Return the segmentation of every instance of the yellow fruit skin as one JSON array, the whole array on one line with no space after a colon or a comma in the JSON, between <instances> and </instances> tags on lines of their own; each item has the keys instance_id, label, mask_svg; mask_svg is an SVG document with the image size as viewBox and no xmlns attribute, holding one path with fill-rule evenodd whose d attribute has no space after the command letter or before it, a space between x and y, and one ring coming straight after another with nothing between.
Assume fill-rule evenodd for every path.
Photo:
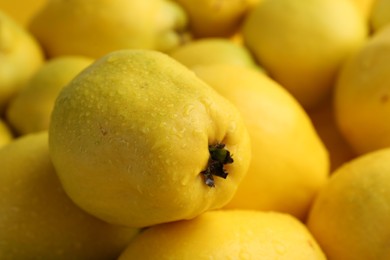
<instances>
[{"instance_id":1,"label":"yellow fruit skin","mask_svg":"<svg viewBox=\"0 0 390 260\"><path fill-rule=\"evenodd\" d=\"M369 20L372 10L372 8L375 2L377 2L377 0L349 0L352 1L354 3L362 15L366 20Z\"/></svg>"},{"instance_id":2,"label":"yellow fruit skin","mask_svg":"<svg viewBox=\"0 0 390 260\"><path fill-rule=\"evenodd\" d=\"M339 129L336 122L333 103L333 98L329 97L321 104L314 109L307 112L318 134L325 146L328 151L330 162L330 172L332 172L343 164L349 161L357 156L356 152L352 148L346 139L342 134Z\"/></svg>"},{"instance_id":3,"label":"yellow fruit skin","mask_svg":"<svg viewBox=\"0 0 390 260\"><path fill-rule=\"evenodd\" d=\"M363 154L378 149L386 147L390 145L390 123L388 119L390 112L390 105L389 101L390 89L389 85L390 79L389 67L390 65L390 27L379 32L367 42L365 46L349 59L340 71L335 90L335 111L337 123L340 130L346 139L358 154Z\"/></svg>"},{"instance_id":4,"label":"yellow fruit skin","mask_svg":"<svg viewBox=\"0 0 390 260\"><path fill-rule=\"evenodd\" d=\"M289 215L278 212L268 212L236 210L209 211L192 220L163 224L151 227L138 235L121 255L118 260L143 259L147 260L158 259L164 260L199 259L245 259L314 260L326 259L323 253L316 242L303 224Z\"/></svg>"},{"instance_id":5,"label":"yellow fruit skin","mask_svg":"<svg viewBox=\"0 0 390 260\"><path fill-rule=\"evenodd\" d=\"M14 21L0 10L0 91L0 114L3 113L8 102L24 85L41 65L43 64L44 60L42 49L32 35L21 26Z\"/></svg>"},{"instance_id":6,"label":"yellow fruit skin","mask_svg":"<svg viewBox=\"0 0 390 260\"><path fill-rule=\"evenodd\" d=\"M329 172L329 160L327 151L316 132L308 116L296 100L283 88L264 74L252 69L229 65L212 65L194 68L197 75L235 105L241 113L250 135L252 151L252 159L248 172L232 200L226 207L231 208L239 208L282 211L289 213L299 218L304 219L314 197L321 186L326 182Z\"/></svg>"},{"instance_id":7,"label":"yellow fruit skin","mask_svg":"<svg viewBox=\"0 0 390 260\"><path fill-rule=\"evenodd\" d=\"M247 170L251 154L248 134L237 109L231 104L198 78L187 68L168 56L159 52L142 50L124 50L111 53L98 60L73 80L60 94L54 109L49 130L50 136L50 150L54 164L67 193L82 208L108 222L138 227L182 219L192 218L207 210L222 207L230 200ZM204 183L202 171L206 168L209 157L208 144L225 143L227 148L233 155L234 163L226 165L226 169L229 174L226 179L215 177L215 187L211 188Z\"/></svg>"},{"instance_id":8,"label":"yellow fruit skin","mask_svg":"<svg viewBox=\"0 0 390 260\"><path fill-rule=\"evenodd\" d=\"M42 45L49 57L64 55L82 55L97 58L109 52L121 49L135 48L148 49L157 49L163 51L169 50L180 44L180 37L176 30L184 30L186 25L186 16L183 10L173 3L162 0L135 0L131 1L125 0L97 0L93 1L67 0L48 1L41 11L36 14L29 25L30 30Z\"/></svg>"},{"instance_id":9,"label":"yellow fruit skin","mask_svg":"<svg viewBox=\"0 0 390 260\"><path fill-rule=\"evenodd\" d=\"M0 3L0 9L4 11L6 13L22 26L26 28L29 23L31 18L45 5L48 0L15 0L11 1L5 0L1 0Z\"/></svg>"},{"instance_id":10,"label":"yellow fruit skin","mask_svg":"<svg viewBox=\"0 0 390 260\"><path fill-rule=\"evenodd\" d=\"M50 160L47 132L41 132L36 134L26 135L17 139L0 150L0 163L1 167L0 176L0 259L115 259L127 244L138 231L133 229L110 225L87 214L75 205L68 197L63 190Z\"/></svg>"},{"instance_id":11,"label":"yellow fruit skin","mask_svg":"<svg viewBox=\"0 0 390 260\"><path fill-rule=\"evenodd\" d=\"M175 49L169 53L170 56L190 68L201 65L220 64L234 64L242 66L255 67L257 65L249 50L244 46L234 43L233 41L226 38L202 38L190 42Z\"/></svg>"},{"instance_id":12,"label":"yellow fruit skin","mask_svg":"<svg viewBox=\"0 0 390 260\"><path fill-rule=\"evenodd\" d=\"M233 0L225 1L203 0L176 0L184 9L188 15L190 29L194 36L198 38L213 37L226 37L232 35L238 29L242 19L245 15L247 11L251 6L253 0Z\"/></svg>"},{"instance_id":13,"label":"yellow fruit skin","mask_svg":"<svg viewBox=\"0 0 390 260\"><path fill-rule=\"evenodd\" d=\"M26 84L22 90L10 101L6 111L6 116L9 123L16 132L21 135L39 131L48 130L51 114L56 98L63 86L70 82L76 75L93 62L93 59L80 56L63 56L51 59L42 65Z\"/></svg>"},{"instance_id":14,"label":"yellow fruit skin","mask_svg":"<svg viewBox=\"0 0 390 260\"><path fill-rule=\"evenodd\" d=\"M319 194L314 203L309 215L307 226L314 236L329 259L339 260L352 259L360 260L373 259L390 259L390 250L389 245L390 229L387 224L390 217L390 191L389 187L390 181L390 149L386 148L360 156L336 170L332 175L328 183Z\"/></svg>"},{"instance_id":15,"label":"yellow fruit skin","mask_svg":"<svg viewBox=\"0 0 390 260\"><path fill-rule=\"evenodd\" d=\"M4 146L13 140L13 134L11 131L11 130L8 125L4 120L0 118L0 148Z\"/></svg>"},{"instance_id":16,"label":"yellow fruit skin","mask_svg":"<svg viewBox=\"0 0 390 260\"><path fill-rule=\"evenodd\" d=\"M373 5L370 17L370 23L374 32L376 32L388 25L390 25L390 1L386 0L376 0Z\"/></svg>"},{"instance_id":17,"label":"yellow fruit skin","mask_svg":"<svg viewBox=\"0 0 390 260\"><path fill-rule=\"evenodd\" d=\"M274 1L270 0L264 0L246 16L242 29L244 40L246 44L258 60L261 66L278 82L292 93L297 100L307 109L313 108L325 98L331 91L339 67L349 55L363 44L367 36L367 24L350 0L309 0L305 1L287 0Z\"/></svg>"}]
</instances>

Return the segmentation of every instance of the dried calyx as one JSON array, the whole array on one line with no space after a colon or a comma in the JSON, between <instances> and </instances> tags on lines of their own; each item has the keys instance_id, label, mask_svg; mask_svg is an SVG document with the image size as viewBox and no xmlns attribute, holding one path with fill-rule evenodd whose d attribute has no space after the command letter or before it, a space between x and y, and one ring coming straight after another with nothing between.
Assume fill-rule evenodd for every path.
<instances>
[{"instance_id":1,"label":"dried calyx","mask_svg":"<svg viewBox=\"0 0 390 260\"><path fill-rule=\"evenodd\" d=\"M209 145L209 151L210 155L207 167L204 171L200 172L203 174L205 183L207 185L210 187L215 187L214 176L217 176L226 179L228 172L224 169L224 165L233 163L233 159L229 151L225 148L225 144L218 143L214 145Z\"/></svg>"}]
</instances>

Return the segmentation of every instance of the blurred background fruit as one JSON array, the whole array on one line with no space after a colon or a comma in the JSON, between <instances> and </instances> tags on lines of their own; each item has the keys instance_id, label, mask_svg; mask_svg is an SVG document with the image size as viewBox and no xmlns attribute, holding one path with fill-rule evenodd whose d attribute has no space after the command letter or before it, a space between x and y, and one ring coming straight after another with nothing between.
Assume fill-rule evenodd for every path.
<instances>
[{"instance_id":1,"label":"blurred background fruit","mask_svg":"<svg viewBox=\"0 0 390 260\"><path fill-rule=\"evenodd\" d=\"M365 19L369 20L371 15L371 12L374 2L376 2L379 0L350 0L355 3L358 9L361 13Z\"/></svg>"},{"instance_id":2,"label":"blurred background fruit","mask_svg":"<svg viewBox=\"0 0 390 260\"><path fill-rule=\"evenodd\" d=\"M0 10L8 14L11 18L22 26L27 27L30 22L31 18L46 4L48 0L0 0Z\"/></svg>"},{"instance_id":3,"label":"blurred background fruit","mask_svg":"<svg viewBox=\"0 0 390 260\"><path fill-rule=\"evenodd\" d=\"M370 20L373 31L375 32L384 27L387 25L390 25L390 0L375 0L374 3L370 17Z\"/></svg>"},{"instance_id":4,"label":"blurred background fruit","mask_svg":"<svg viewBox=\"0 0 390 260\"><path fill-rule=\"evenodd\" d=\"M252 157L248 172L227 208L233 208L280 211L289 213L300 219L304 219L313 199L317 192L326 181L329 173L329 163L328 152L316 132L308 116L295 98L277 83L264 74L255 69L224 64L220 65L199 66L194 68L195 73L202 79L235 105L241 113L249 132L251 141Z\"/></svg>"},{"instance_id":5,"label":"blurred background fruit","mask_svg":"<svg viewBox=\"0 0 390 260\"><path fill-rule=\"evenodd\" d=\"M259 63L269 74L273 78L293 94L306 109L311 109L321 102L331 91L339 67L350 54L360 47L367 37L368 30L366 21L358 11L355 5L349 0L308 0L304 1L288 0L263 0L246 16L243 24L242 31L245 43L257 59Z\"/></svg>"},{"instance_id":6,"label":"blurred background fruit","mask_svg":"<svg viewBox=\"0 0 390 260\"><path fill-rule=\"evenodd\" d=\"M315 240L302 223L290 215L276 212L270 212L235 210L221 210L208 212L192 220L182 221L154 226L141 233L132 241L121 255L118 260L143 259L147 260L162 259L274 259L296 260L300 259L311 260L325 260L325 256Z\"/></svg>"},{"instance_id":7,"label":"blurred background fruit","mask_svg":"<svg viewBox=\"0 0 390 260\"><path fill-rule=\"evenodd\" d=\"M374 34L362 48L346 62L340 72L335 89L335 94L334 98L335 106L335 114L338 126L342 134L352 147L356 153L361 154L378 149L390 146L390 123L389 119L390 111L390 75L389 71L390 65L390 25Z\"/></svg>"},{"instance_id":8,"label":"blurred background fruit","mask_svg":"<svg viewBox=\"0 0 390 260\"><path fill-rule=\"evenodd\" d=\"M360 260L373 259L390 259L389 237L390 229L386 224L390 216L390 148L385 148L359 157L344 165L332 174L329 181L320 192L311 209L307 223L308 227L329 259L339 260L352 259Z\"/></svg>"},{"instance_id":9,"label":"blurred background fruit","mask_svg":"<svg viewBox=\"0 0 390 260\"><path fill-rule=\"evenodd\" d=\"M59 56L46 61L31 78L26 84L24 88L13 98L10 101L6 111L6 116L7 120L13 129L20 135L44 130L48 130L52 110L56 99L61 89L75 77L79 73L93 62L93 59L81 56Z\"/></svg>"},{"instance_id":10,"label":"blurred background fruit","mask_svg":"<svg viewBox=\"0 0 390 260\"><path fill-rule=\"evenodd\" d=\"M16 22L6 14L0 10L0 115L3 114L9 100L17 93L44 62L44 56L41 47L34 37L19 24Z\"/></svg>"},{"instance_id":11,"label":"blurred background fruit","mask_svg":"<svg viewBox=\"0 0 390 260\"><path fill-rule=\"evenodd\" d=\"M30 30L43 47L49 57L53 57L61 55L81 55L96 58L115 50L131 48L154 49L161 51L168 51L180 44L187 25L187 16L183 9L174 2L165 0L135 0L131 1L125 0L95 0L92 5L89 0L58 0L48 2L33 18L29 26Z\"/></svg>"},{"instance_id":12,"label":"blurred background fruit","mask_svg":"<svg viewBox=\"0 0 390 260\"><path fill-rule=\"evenodd\" d=\"M243 19L247 12L256 0L202 0L174 0L182 6L188 15L189 27L195 38L214 37L227 37L232 35L238 30Z\"/></svg>"},{"instance_id":13,"label":"blurred background fruit","mask_svg":"<svg viewBox=\"0 0 390 260\"><path fill-rule=\"evenodd\" d=\"M263 0L247 0L249 4L250 7L254 7L262 1Z\"/></svg>"},{"instance_id":14,"label":"blurred background fruit","mask_svg":"<svg viewBox=\"0 0 390 260\"><path fill-rule=\"evenodd\" d=\"M13 140L13 133L12 133L10 128L6 122L2 119L0 117L0 149L7 144Z\"/></svg>"},{"instance_id":15,"label":"blurred background fruit","mask_svg":"<svg viewBox=\"0 0 390 260\"><path fill-rule=\"evenodd\" d=\"M178 47L169 53L170 56L190 68L200 65L221 64L232 64L249 67L256 67L257 65L252 55L245 46L238 44L227 38L217 37L212 38L206 38L196 39Z\"/></svg>"},{"instance_id":16,"label":"blurred background fruit","mask_svg":"<svg viewBox=\"0 0 390 260\"><path fill-rule=\"evenodd\" d=\"M322 103L314 109L307 112L314 126L317 133L321 139L328 151L330 162L330 172L332 172L343 164L349 161L357 156L356 152L352 148L340 131L337 125L334 112L333 98L329 97Z\"/></svg>"},{"instance_id":17,"label":"blurred background fruit","mask_svg":"<svg viewBox=\"0 0 390 260\"><path fill-rule=\"evenodd\" d=\"M49 153L47 131L35 134L26 135L17 139L0 150L0 163L1 167L0 182L0 259L115 259L139 230L110 225L87 214L74 204L64 192L51 162Z\"/></svg>"}]
</instances>

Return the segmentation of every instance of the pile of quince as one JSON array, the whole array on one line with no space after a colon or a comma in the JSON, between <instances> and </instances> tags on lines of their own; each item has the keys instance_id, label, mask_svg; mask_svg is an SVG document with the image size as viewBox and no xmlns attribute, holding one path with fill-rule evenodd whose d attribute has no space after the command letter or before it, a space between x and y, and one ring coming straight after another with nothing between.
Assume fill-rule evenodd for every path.
<instances>
[{"instance_id":1,"label":"pile of quince","mask_svg":"<svg viewBox=\"0 0 390 260\"><path fill-rule=\"evenodd\" d=\"M390 0L75 0L17 0L0 3L0 260L33 259L306 259L390 259L389 237L390 195Z\"/></svg>"}]
</instances>

